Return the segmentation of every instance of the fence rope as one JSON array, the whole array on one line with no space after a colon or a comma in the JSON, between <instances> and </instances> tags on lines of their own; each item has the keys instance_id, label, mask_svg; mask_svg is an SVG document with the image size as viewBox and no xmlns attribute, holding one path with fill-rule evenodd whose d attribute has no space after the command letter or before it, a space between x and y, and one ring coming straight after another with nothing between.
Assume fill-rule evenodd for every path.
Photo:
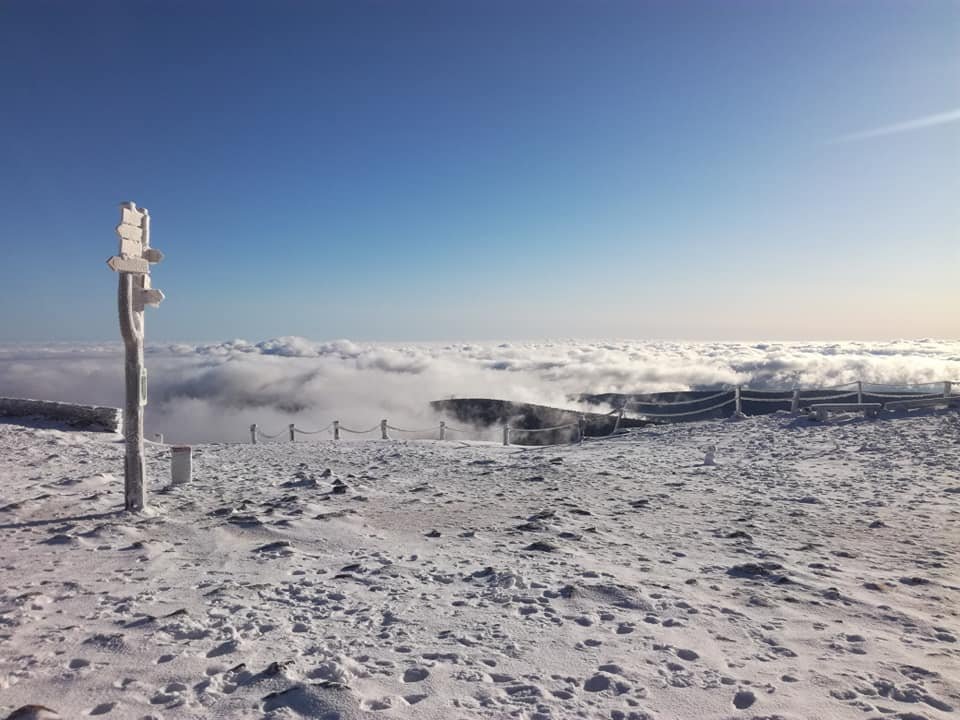
<instances>
[{"instance_id":1,"label":"fence rope","mask_svg":"<svg viewBox=\"0 0 960 720\"><path fill-rule=\"evenodd\" d=\"M856 397L858 393L854 391L854 392L843 393L825 396L807 397L801 397L800 399L801 403L811 401L832 400L847 397Z\"/></svg>"},{"instance_id":2,"label":"fence rope","mask_svg":"<svg viewBox=\"0 0 960 720\"><path fill-rule=\"evenodd\" d=\"M343 425L339 426L341 431L350 433L355 434L366 434L380 429L380 425L378 424L367 430L356 430L344 427Z\"/></svg>"},{"instance_id":3,"label":"fence rope","mask_svg":"<svg viewBox=\"0 0 960 720\"><path fill-rule=\"evenodd\" d=\"M620 428L619 426L615 426L614 430L607 434L592 436L584 435L583 441L587 441L604 439L616 436L628 434L630 432L630 428Z\"/></svg>"},{"instance_id":4,"label":"fence rope","mask_svg":"<svg viewBox=\"0 0 960 720\"><path fill-rule=\"evenodd\" d=\"M570 427L577 427L580 423L568 423L566 424L544 428L527 429L523 428L510 427L510 433L518 432L535 433L559 430Z\"/></svg>"},{"instance_id":5,"label":"fence rope","mask_svg":"<svg viewBox=\"0 0 960 720\"><path fill-rule=\"evenodd\" d=\"M450 426L446 424L445 429L449 431L461 433L465 433L476 432L476 429L463 429Z\"/></svg>"},{"instance_id":6,"label":"fence rope","mask_svg":"<svg viewBox=\"0 0 960 720\"><path fill-rule=\"evenodd\" d=\"M889 388L902 388L919 387L935 385L942 385L946 382L952 382L950 381L933 381L929 382L898 384L892 384L865 382L862 384L865 386Z\"/></svg>"},{"instance_id":7,"label":"fence rope","mask_svg":"<svg viewBox=\"0 0 960 720\"><path fill-rule=\"evenodd\" d=\"M943 395L938 393L916 394L901 394L879 393L865 390L864 395L875 397L897 399L915 399L926 398L943 397Z\"/></svg>"},{"instance_id":8,"label":"fence rope","mask_svg":"<svg viewBox=\"0 0 960 720\"><path fill-rule=\"evenodd\" d=\"M310 435L319 434L325 432L329 430L334 426L332 422L325 427L321 429L313 431L309 431L294 427L294 431L301 434Z\"/></svg>"},{"instance_id":9,"label":"fence rope","mask_svg":"<svg viewBox=\"0 0 960 720\"><path fill-rule=\"evenodd\" d=\"M741 394L741 401L746 402L785 402L789 403L792 402L792 397L775 398L771 398L749 397ZM801 400L803 399L801 396Z\"/></svg>"},{"instance_id":10,"label":"fence rope","mask_svg":"<svg viewBox=\"0 0 960 720\"><path fill-rule=\"evenodd\" d=\"M285 434L286 431L282 431L276 434L271 435L265 433L261 430L257 429L257 435L263 439L275 439L280 437Z\"/></svg>"},{"instance_id":11,"label":"fence rope","mask_svg":"<svg viewBox=\"0 0 960 720\"><path fill-rule=\"evenodd\" d=\"M657 418L680 417L700 414L712 411L718 409L735 402L735 398L731 398L723 402L706 408L705 408L679 413L649 413L645 412L637 413L644 417Z\"/></svg>"},{"instance_id":12,"label":"fence rope","mask_svg":"<svg viewBox=\"0 0 960 720\"><path fill-rule=\"evenodd\" d=\"M391 430L399 432L410 433L421 433L434 432L439 431L439 425L428 428L422 429L406 429L393 426L388 424L386 427Z\"/></svg>"},{"instance_id":13,"label":"fence rope","mask_svg":"<svg viewBox=\"0 0 960 720\"><path fill-rule=\"evenodd\" d=\"M709 401L734 392L733 390L725 390L705 397L688 400L683 400L672 402L661 402L653 401L647 402L640 400L629 400L624 403L624 407L631 405L642 405L654 407L671 407L677 405L686 405Z\"/></svg>"}]
</instances>

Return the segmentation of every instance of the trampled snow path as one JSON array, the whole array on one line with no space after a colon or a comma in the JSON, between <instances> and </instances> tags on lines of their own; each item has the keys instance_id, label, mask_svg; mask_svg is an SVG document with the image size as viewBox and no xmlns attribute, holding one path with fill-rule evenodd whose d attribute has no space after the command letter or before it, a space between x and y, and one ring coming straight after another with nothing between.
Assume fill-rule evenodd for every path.
<instances>
[{"instance_id":1,"label":"trampled snow path","mask_svg":"<svg viewBox=\"0 0 960 720\"><path fill-rule=\"evenodd\" d=\"M0 717L26 703L46 705L65 717L150 718L814 718L960 719L960 424L956 411L873 421L853 420L820 425L780 414L736 422L709 422L649 429L579 447L521 449L491 445L392 441L200 446L195 453L193 485L167 490L168 450L149 445L152 513L138 518L122 515L122 445L109 436L0 424L0 581ZM703 465L706 448L716 445L715 465Z\"/></svg>"}]
</instances>

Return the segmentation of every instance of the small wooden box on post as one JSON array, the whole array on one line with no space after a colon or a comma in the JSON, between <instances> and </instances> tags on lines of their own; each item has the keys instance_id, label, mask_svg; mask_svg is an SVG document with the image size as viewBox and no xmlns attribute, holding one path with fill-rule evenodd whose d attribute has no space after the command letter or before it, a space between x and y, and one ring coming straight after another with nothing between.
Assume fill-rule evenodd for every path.
<instances>
[{"instance_id":1,"label":"small wooden box on post","mask_svg":"<svg viewBox=\"0 0 960 720\"><path fill-rule=\"evenodd\" d=\"M126 446L125 463L125 510L138 511L145 507L144 479L145 475L143 426L143 409L147 402L147 375L144 363L144 308L148 305L157 307L164 298L164 293L150 286L150 265L162 261L163 254L150 246L150 212L132 202L125 202L121 204L121 219L116 231L119 238L119 253L106 260L109 268L118 273L118 306L120 327L125 349L125 398L123 428Z\"/></svg>"}]
</instances>

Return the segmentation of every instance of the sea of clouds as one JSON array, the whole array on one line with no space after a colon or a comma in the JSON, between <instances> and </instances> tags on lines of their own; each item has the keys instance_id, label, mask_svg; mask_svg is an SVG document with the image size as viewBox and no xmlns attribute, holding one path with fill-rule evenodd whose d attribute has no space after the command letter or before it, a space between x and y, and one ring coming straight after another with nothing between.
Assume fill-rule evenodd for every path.
<instances>
[{"instance_id":1,"label":"sea of clouds","mask_svg":"<svg viewBox=\"0 0 960 720\"><path fill-rule=\"evenodd\" d=\"M738 384L761 390L829 386L856 380L902 386L951 380L960 383L960 342L926 339L883 342L768 342L576 341L384 344L347 341L317 342L298 337L282 337L254 344L241 340L210 344L148 345L149 399L146 416L147 433L162 432L168 442L242 441L249 438L248 426L254 422L270 434L283 431L289 422L307 430L319 428L338 418L347 427L367 429L384 418L401 427L420 428L437 422L428 401L456 397L483 397L577 408L571 397L583 393L631 393L713 388ZM0 345L0 396L122 406L122 345L112 344Z\"/></svg>"}]
</instances>

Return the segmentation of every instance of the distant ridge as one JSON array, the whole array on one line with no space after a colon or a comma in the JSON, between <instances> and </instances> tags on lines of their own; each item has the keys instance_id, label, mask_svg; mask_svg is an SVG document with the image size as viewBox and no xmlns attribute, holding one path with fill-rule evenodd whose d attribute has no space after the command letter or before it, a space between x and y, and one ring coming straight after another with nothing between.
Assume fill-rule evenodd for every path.
<instances>
[{"instance_id":1,"label":"distant ridge","mask_svg":"<svg viewBox=\"0 0 960 720\"><path fill-rule=\"evenodd\" d=\"M430 404L435 411L445 414L458 422L486 428L508 424L515 430L535 430L576 422L582 414L586 420L586 437L608 436L616 427L623 428L640 427L657 424L727 418L734 414L732 402L717 408L716 394L723 392L733 393L731 388L651 393L617 393L583 394L570 396L571 402L597 407L614 408L613 412L585 412L536 404L486 398L454 398L434 401ZM764 391L744 389L741 406L745 415L763 415L790 409L794 391ZM576 429L568 429L532 434L514 433L511 442L521 445L545 445L569 441L575 437ZM864 402L882 402L893 397L909 397L915 394L907 390L886 392L880 395L864 390ZM806 405L832 390L800 390L801 404ZM653 417L659 412L670 412L673 404L683 413L683 417ZM620 423L616 426L618 410L629 404ZM645 412L651 416L643 417Z\"/></svg>"}]
</instances>

